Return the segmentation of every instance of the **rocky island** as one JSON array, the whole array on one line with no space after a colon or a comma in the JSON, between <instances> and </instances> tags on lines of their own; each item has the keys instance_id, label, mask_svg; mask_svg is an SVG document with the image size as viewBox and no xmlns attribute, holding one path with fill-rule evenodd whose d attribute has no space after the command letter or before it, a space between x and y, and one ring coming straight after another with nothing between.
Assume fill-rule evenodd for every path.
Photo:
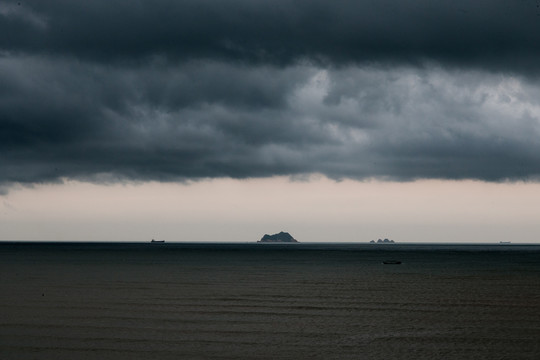
<instances>
[{"instance_id":1,"label":"rocky island","mask_svg":"<svg viewBox=\"0 0 540 360\"><path fill-rule=\"evenodd\" d=\"M292 237L289 233L281 231L280 233L271 235L266 234L257 242L260 243L298 243L298 241Z\"/></svg>"},{"instance_id":2,"label":"rocky island","mask_svg":"<svg viewBox=\"0 0 540 360\"><path fill-rule=\"evenodd\" d=\"M384 240L380 239L376 240L378 241L372 240L370 242L371 244L375 244L375 243L379 244L383 243L384 244L390 244L388 243L392 244L396 242L393 240L392 240L385 238Z\"/></svg>"}]
</instances>

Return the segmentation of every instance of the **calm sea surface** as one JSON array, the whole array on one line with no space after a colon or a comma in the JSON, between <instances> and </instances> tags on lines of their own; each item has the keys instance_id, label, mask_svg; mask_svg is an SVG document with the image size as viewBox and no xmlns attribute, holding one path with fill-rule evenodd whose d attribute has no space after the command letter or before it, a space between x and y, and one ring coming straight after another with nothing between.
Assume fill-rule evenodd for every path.
<instances>
[{"instance_id":1,"label":"calm sea surface","mask_svg":"<svg viewBox=\"0 0 540 360\"><path fill-rule=\"evenodd\" d=\"M304 244L288 245L266 244L202 244L14 243L2 242L0 248L0 359L536 359L540 359L540 246L500 245L398 245ZM401 265L383 265L384 260L400 260Z\"/></svg>"}]
</instances>

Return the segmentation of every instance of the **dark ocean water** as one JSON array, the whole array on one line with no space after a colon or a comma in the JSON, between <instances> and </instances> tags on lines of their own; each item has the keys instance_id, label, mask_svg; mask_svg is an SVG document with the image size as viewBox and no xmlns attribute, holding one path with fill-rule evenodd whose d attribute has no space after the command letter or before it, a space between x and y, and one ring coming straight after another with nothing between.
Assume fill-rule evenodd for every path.
<instances>
[{"instance_id":1,"label":"dark ocean water","mask_svg":"<svg viewBox=\"0 0 540 360\"><path fill-rule=\"evenodd\" d=\"M461 245L257 244L4 243L0 243L0 359L540 359L540 246L500 245ZM401 265L383 265L383 260L400 260Z\"/></svg>"}]
</instances>

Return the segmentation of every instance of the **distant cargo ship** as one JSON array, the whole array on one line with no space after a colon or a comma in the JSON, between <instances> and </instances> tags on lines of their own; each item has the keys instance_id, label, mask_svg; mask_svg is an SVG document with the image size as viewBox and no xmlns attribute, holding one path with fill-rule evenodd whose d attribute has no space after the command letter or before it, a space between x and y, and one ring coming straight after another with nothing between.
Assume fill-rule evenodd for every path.
<instances>
[{"instance_id":1,"label":"distant cargo ship","mask_svg":"<svg viewBox=\"0 0 540 360\"><path fill-rule=\"evenodd\" d=\"M151 243L163 243L166 241L164 240L157 240L153 239L152 238Z\"/></svg>"}]
</instances>

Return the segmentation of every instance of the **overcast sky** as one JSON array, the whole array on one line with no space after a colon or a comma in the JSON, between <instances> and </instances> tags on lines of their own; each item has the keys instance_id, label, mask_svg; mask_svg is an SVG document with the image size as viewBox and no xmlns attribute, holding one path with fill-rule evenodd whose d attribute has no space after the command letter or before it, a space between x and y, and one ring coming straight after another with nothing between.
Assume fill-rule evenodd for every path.
<instances>
[{"instance_id":1,"label":"overcast sky","mask_svg":"<svg viewBox=\"0 0 540 360\"><path fill-rule=\"evenodd\" d=\"M344 183L356 185L361 193L381 183L403 185L444 183L447 190L467 185L504 186L509 195L516 187L536 189L540 168L540 0L479 0L475 1L389 0L330 1L194 0L181 1L109 0L77 1L66 0L0 1L0 186L4 215L17 206L13 199L23 193L66 191L77 184L80 204L104 194L118 183L136 183L140 193L150 190L166 194L178 185L194 195L211 184L259 184L261 192L272 184L286 193L295 186L282 179L291 178L316 192L346 193ZM21 229L37 225L43 214L35 212L19 217L28 220ZM335 220L352 217L344 210L326 218L337 227ZM323 176L344 185L331 190ZM283 205L294 209L296 205L283 196ZM18 237L16 228L0 238ZM336 205L339 201L328 195L327 204ZM228 197L217 197L216 201L226 204ZM500 202L501 214L510 208ZM66 214L76 211L66 203ZM213 221L227 218L216 213ZM420 197L422 187L414 187Z\"/></svg>"}]
</instances>

